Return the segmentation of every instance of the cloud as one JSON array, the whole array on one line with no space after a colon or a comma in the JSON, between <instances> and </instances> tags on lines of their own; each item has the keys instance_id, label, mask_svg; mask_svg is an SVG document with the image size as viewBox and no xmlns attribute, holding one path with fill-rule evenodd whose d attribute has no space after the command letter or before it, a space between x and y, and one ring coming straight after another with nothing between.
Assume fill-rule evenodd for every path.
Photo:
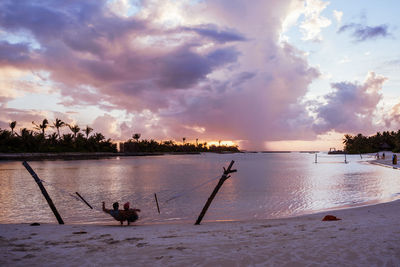
<instances>
[{"instance_id":1,"label":"cloud","mask_svg":"<svg viewBox=\"0 0 400 267\"><path fill-rule=\"evenodd\" d=\"M373 27L354 23L350 23L350 24L343 25L338 31L338 33L342 33L346 31L351 31L352 36L355 40L355 41L359 42L380 38L387 37L391 35L388 31L388 26L385 24Z\"/></svg>"},{"instance_id":2,"label":"cloud","mask_svg":"<svg viewBox=\"0 0 400 267\"><path fill-rule=\"evenodd\" d=\"M5 55L1 56L3 66L14 66L47 73L46 82L52 84L52 92L61 96L60 105L79 108L95 106L107 113L114 110L127 115L120 117L101 115L94 119L92 128L114 138L130 138L133 132L141 132L143 137L163 139L200 138L206 140L241 140L254 147L262 148L265 141L303 138L309 140L316 136L312 129L313 120L302 100L311 82L319 76L319 71L309 65L302 52L289 44L279 42L283 22L290 11L291 0L260 1L219 0L194 2L153 0L140 2L133 13L128 16L109 9L108 1L4 1L0 3L0 28L7 33L28 32L39 45L34 51L24 43L3 43L6 50L19 52L12 57ZM307 1L307 18L302 25L308 39L319 39L321 30L330 23L320 15L327 5L321 1ZM7 99L15 96L6 94ZM48 116L56 116L51 111Z\"/></svg>"},{"instance_id":3,"label":"cloud","mask_svg":"<svg viewBox=\"0 0 400 267\"><path fill-rule=\"evenodd\" d=\"M8 123L12 121L17 121L16 131L19 132L19 129L25 128L32 129L32 121L36 121L37 122L42 121L46 116L47 118L48 113L46 112L31 110L22 110L13 108L9 108L1 106L0 107L0 128L5 129L9 128Z\"/></svg>"},{"instance_id":4,"label":"cloud","mask_svg":"<svg viewBox=\"0 0 400 267\"><path fill-rule=\"evenodd\" d=\"M159 64L160 73L159 71L158 86L165 88L187 88L192 86L201 80L214 69L222 65L236 61L239 53L232 46L227 48L222 48L214 50L205 55L200 55L191 51L186 48L181 49L167 55Z\"/></svg>"},{"instance_id":5,"label":"cloud","mask_svg":"<svg viewBox=\"0 0 400 267\"><path fill-rule=\"evenodd\" d=\"M324 103L318 103L314 110L317 116L317 123L314 124L314 128L317 132L324 133L333 130L340 132L350 133L363 132L369 132L374 131L374 116L378 104L382 98L381 92L383 84L387 79L385 77L377 75L373 72L369 72L363 84L347 82L332 83L333 92L324 96Z\"/></svg>"},{"instance_id":6,"label":"cloud","mask_svg":"<svg viewBox=\"0 0 400 267\"><path fill-rule=\"evenodd\" d=\"M343 15L343 12L341 11L333 10L333 15L336 20L337 23L340 24L341 24L342 19Z\"/></svg>"},{"instance_id":7,"label":"cloud","mask_svg":"<svg viewBox=\"0 0 400 267\"><path fill-rule=\"evenodd\" d=\"M207 24L209 25L199 25L196 27L184 27L183 30L188 31L192 31L200 35L200 36L210 38L210 39L220 43L232 42L237 41L246 41L246 37L234 30L230 29L223 30L219 30L217 26L212 24Z\"/></svg>"},{"instance_id":8,"label":"cloud","mask_svg":"<svg viewBox=\"0 0 400 267\"><path fill-rule=\"evenodd\" d=\"M323 38L321 33L323 28L325 28L331 25L331 21L327 18L321 15L321 14L326 8L330 3L319 0L306 0L304 1L293 1L290 3L288 15L285 18L282 25L282 32L286 32L291 26L296 25L298 20L302 17L299 27L302 34L302 39L305 41L312 41L317 42L322 41Z\"/></svg>"},{"instance_id":9,"label":"cloud","mask_svg":"<svg viewBox=\"0 0 400 267\"><path fill-rule=\"evenodd\" d=\"M21 63L25 62L29 60L30 60L30 50L28 45L26 44L21 43L15 44L11 44L5 41L0 41L0 64L12 65L17 66Z\"/></svg>"},{"instance_id":10,"label":"cloud","mask_svg":"<svg viewBox=\"0 0 400 267\"><path fill-rule=\"evenodd\" d=\"M119 126L118 122L116 118L108 114L103 114L105 115L99 116L93 121L93 122L91 127L94 129L93 132L98 132L103 134L106 138L119 139L121 135L120 136Z\"/></svg>"},{"instance_id":11,"label":"cloud","mask_svg":"<svg viewBox=\"0 0 400 267\"><path fill-rule=\"evenodd\" d=\"M300 28L303 34L303 40L320 41L323 39L321 33L322 29L331 25L331 21L328 18L321 16L322 11L329 5L329 2L325 2L317 0L307 0L305 5L305 9L304 13L305 17L304 21L300 24Z\"/></svg>"},{"instance_id":12,"label":"cloud","mask_svg":"<svg viewBox=\"0 0 400 267\"><path fill-rule=\"evenodd\" d=\"M385 125L386 127L390 127L392 126L396 128L399 128L400 126L400 102L398 103L392 107L389 113L384 119Z\"/></svg>"}]
</instances>

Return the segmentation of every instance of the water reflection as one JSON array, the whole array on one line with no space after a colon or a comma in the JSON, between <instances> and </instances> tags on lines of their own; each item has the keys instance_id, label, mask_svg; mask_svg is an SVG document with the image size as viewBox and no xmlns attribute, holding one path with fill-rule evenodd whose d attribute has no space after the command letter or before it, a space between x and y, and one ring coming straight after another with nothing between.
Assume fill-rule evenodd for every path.
<instances>
[{"instance_id":1,"label":"water reflection","mask_svg":"<svg viewBox=\"0 0 400 267\"><path fill-rule=\"evenodd\" d=\"M163 223L173 221L194 222L222 173L222 167L227 167L231 159L235 160L234 168L238 170L224 184L211 206L204 220L245 220L257 218L272 218L292 216L327 209L379 201L386 201L399 196L400 186L399 171L365 163L365 157L361 160L359 156L346 156L349 163L345 165L343 155L333 155L319 154L317 165L313 154L292 153L288 154L258 154L233 154L223 155L217 154L183 155L76 161L46 161L30 163L41 179L46 181L45 186L66 223L113 223L112 219L101 211L101 202L105 201L109 208L114 201L123 202L127 201L141 209L141 223ZM19 162L0 162L0 200L2 204L0 223L43 222L57 223L33 179ZM71 197L78 191L96 210L91 210L84 204ZM162 214L158 214L153 194L157 193Z\"/></svg>"}]
</instances>

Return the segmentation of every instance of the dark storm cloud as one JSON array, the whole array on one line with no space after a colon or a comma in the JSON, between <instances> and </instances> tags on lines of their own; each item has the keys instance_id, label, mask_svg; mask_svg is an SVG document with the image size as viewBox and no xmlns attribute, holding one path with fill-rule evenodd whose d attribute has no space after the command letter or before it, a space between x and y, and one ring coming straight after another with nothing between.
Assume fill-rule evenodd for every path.
<instances>
[{"instance_id":1,"label":"dark storm cloud","mask_svg":"<svg viewBox=\"0 0 400 267\"><path fill-rule=\"evenodd\" d=\"M28 45L23 43L13 44L11 44L5 41L0 41L0 66L4 63L8 64L17 65L20 63L24 63L30 59L30 50Z\"/></svg>"},{"instance_id":2,"label":"dark storm cloud","mask_svg":"<svg viewBox=\"0 0 400 267\"><path fill-rule=\"evenodd\" d=\"M194 27L184 27L183 30L188 31L192 31L204 37L206 37L216 41L220 43L224 43L238 41L246 41L246 40L245 36L232 29L230 31L229 29L225 30L219 30L217 26L212 24L207 24L209 25L201 25Z\"/></svg>"},{"instance_id":3,"label":"dark storm cloud","mask_svg":"<svg viewBox=\"0 0 400 267\"><path fill-rule=\"evenodd\" d=\"M229 47L227 48L222 48L212 51L206 55L201 55L193 52L187 48L180 49L168 55L162 60L160 70L160 77L158 83L161 87L172 88L186 88L192 86L201 80L215 68L228 63L237 61L238 53L235 48Z\"/></svg>"},{"instance_id":4,"label":"dark storm cloud","mask_svg":"<svg viewBox=\"0 0 400 267\"><path fill-rule=\"evenodd\" d=\"M47 1L34 2L28 1L3 1L0 5L1 12L0 13L0 25L5 28L16 31L29 29L37 38L44 40L48 40L49 37L56 38L61 36L68 23L68 19L65 13L46 7Z\"/></svg>"},{"instance_id":5,"label":"dark storm cloud","mask_svg":"<svg viewBox=\"0 0 400 267\"><path fill-rule=\"evenodd\" d=\"M350 31L353 38L358 42L365 41L372 39L376 39L382 37L387 37L391 35L388 31L388 26L386 25L385 24L373 27L354 23L350 23L350 24L343 25L338 31L338 33L342 33L346 31Z\"/></svg>"}]
</instances>

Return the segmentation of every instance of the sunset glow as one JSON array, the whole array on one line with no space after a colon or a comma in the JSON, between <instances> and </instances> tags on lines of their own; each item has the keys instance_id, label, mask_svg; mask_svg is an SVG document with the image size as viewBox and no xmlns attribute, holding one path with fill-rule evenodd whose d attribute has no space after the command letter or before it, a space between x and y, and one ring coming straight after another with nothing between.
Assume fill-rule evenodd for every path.
<instances>
[{"instance_id":1,"label":"sunset glow","mask_svg":"<svg viewBox=\"0 0 400 267\"><path fill-rule=\"evenodd\" d=\"M210 140L208 144L239 145L242 150L311 150L328 151L331 146L341 150L343 135L362 133L367 136L381 130L397 131L400 127L400 69L398 3L394 0L379 2L374 1L276 0L268 1L188 0L166 1L157 0L35 1L20 1L4 0L0 5L0 129L8 129L10 121L17 121L16 131L24 127L32 128L32 121L61 119L66 122L91 127L116 141L128 140L135 133L141 133L142 139L169 140Z\"/></svg>"}]
</instances>

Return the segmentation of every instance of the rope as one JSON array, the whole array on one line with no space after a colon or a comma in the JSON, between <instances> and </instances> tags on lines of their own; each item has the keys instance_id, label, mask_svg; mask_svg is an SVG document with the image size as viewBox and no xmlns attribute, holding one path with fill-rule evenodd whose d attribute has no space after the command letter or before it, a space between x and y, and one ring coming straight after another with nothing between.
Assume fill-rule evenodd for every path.
<instances>
[{"instance_id":1,"label":"rope","mask_svg":"<svg viewBox=\"0 0 400 267\"><path fill-rule=\"evenodd\" d=\"M42 179L40 179L41 182L51 186L57 190L65 194L70 196L76 200L82 202L83 202L80 198L63 189L60 188L53 183L48 182Z\"/></svg>"},{"instance_id":2,"label":"rope","mask_svg":"<svg viewBox=\"0 0 400 267\"><path fill-rule=\"evenodd\" d=\"M209 183L214 180L218 179L221 176L217 176L217 177L211 179L207 181L206 181L203 183L188 190L182 191L181 192L181 193L170 198L165 201L165 203L167 203L172 200L179 198L188 194L188 193L193 191Z\"/></svg>"}]
</instances>

